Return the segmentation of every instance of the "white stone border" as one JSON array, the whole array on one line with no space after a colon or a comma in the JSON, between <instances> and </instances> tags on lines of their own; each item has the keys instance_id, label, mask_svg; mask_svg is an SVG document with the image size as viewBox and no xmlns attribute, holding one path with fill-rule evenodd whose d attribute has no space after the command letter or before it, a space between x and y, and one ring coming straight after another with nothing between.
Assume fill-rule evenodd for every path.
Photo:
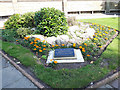
<instances>
[{"instance_id":1,"label":"white stone border","mask_svg":"<svg viewBox=\"0 0 120 90\"><path fill-rule=\"evenodd\" d=\"M67 60L69 59L65 60L54 60L57 61L57 63L71 63L80 62L84 62L84 59L80 50L81 49L75 49L76 53L77 59L73 60ZM52 51L54 50L50 51L48 56L46 64L47 63L48 65L48 63L52 63L52 61L49 61L54 58L54 51Z\"/></svg>"}]
</instances>

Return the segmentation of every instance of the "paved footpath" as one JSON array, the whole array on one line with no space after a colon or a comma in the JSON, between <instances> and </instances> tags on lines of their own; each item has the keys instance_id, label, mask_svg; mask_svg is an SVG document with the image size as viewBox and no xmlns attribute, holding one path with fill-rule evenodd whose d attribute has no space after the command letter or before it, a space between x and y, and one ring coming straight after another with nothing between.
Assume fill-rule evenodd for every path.
<instances>
[{"instance_id":1,"label":"paved footpath","mask_svg":"<svg viewBox=\"0 0 120 90\"><path fill-rule=\"evenodd\" d=\"M12 65L3 57L0 55L1 60L0 61L0 67L2 64L2 67L0 68L0 72L2 72L2 88L36 88L37 90L37 87L27 78L20 72Z\"/></svg>"},{"instance_id":2,"label":"paved footpath","mask_svg":"<svg viewBox=\"0 0 120 90\"><path fill-rule=\"evenodd\" d=\"M119 78L112 81L107 84L100 87L99 88L104 88L113 89L117 88L115 89L120 90L120 76ZM100 89L96 89L98 90Z\"/></svg>"},{"instance_id":3,"label":"paved footpath","mask_svg":"<svg viewBox=\"0 0 120 90\"><path fill-rule=\"evenodd\" d=\"M70 14L67 16L73 16L77 18L75 19L89 19L102 18L107 18L116 17L120 17L120 15L113 14L109 15L103 14L79 14L81 15L74 14Z\"/></svg>"}]
</instances>

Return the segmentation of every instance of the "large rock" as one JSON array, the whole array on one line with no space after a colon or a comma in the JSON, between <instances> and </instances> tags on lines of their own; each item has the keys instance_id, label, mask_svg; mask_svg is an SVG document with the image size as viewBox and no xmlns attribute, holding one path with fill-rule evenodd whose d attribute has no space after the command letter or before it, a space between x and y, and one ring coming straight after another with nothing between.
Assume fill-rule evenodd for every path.
<instances>
[{"instance_id":1,"label":"large rock","mask_svg":"<svg viewBox=\"0 0 120 90\"><path fill-rule=\"evenodd\" d=\"M63 45L64 43L65 42L61 39L56 39L55 43L59 45L60 47L62 43Z\"/></svg>"},{"instance_id":2,"label":"large rock","mask_svg":"<svg viewBox=\"0 0 120 90\"><path fill-rule=\"evenodd\" d=\"M71 43L76 43L76 40L73 38L68 41Z\"/></svg>"},{"instance_id":3,"label":"large rock","mask_svg":"<svg viewBox=\"0 0 120 90\"><path fill-rule=\"evenodd\" d=\"M69 47L73 45L72 43L67 43L67 45L65 46Z\"/></svg>"},{"instance_id":4,"label":"large rock","mask_svg":"<svg viewBox=\"0 0 120 90\"><path fill-rule=\"evenodd\" d=\"M88 36L89 34L89 37L93 38L93 36L95 32L96 31L92 28L87 28L86 30Z\"/></svg>"},{"instance_id":5,"label":"large rock","mask_svg":"<svg viewBox=\"0 0 120 90\"><path fill-rule=\"evenodd\" d=\"M60 46L62 45L60 44L65 44L66 45L68 41L69 37L65 35L58 35L55 42L57 44Z\"/></svg>"},{"instance_id":6,"label":"large rock","mask_svg":"<svg viewBox=\"0 0 120 90\"><path fill-rule=\"evenodd\" d=\"M69 36L67 35L60 35L60 38L64 41L68 42L69 40Z\"/></svg>"},{"instance_id":7,"label":"large rock","mask_svg":"<svg viewBox=\"0 0 120 90\"><path fill-rule=\"evenodd\" d=\"M39 38L41 41L45 40L45 37L42 35L31 35L31 37Z\"/></svg>"},{"instance_id":8,"label":"large rock","mask_svg":"<svg viewBox=\"0 0 120 90\"><path fill-rule=\"evenodd\" d=\"M74 33L75 30L79 30L79 26L76 25L74 26L69 27L68 31L72 32L73 31Z\"/></svg>"},{"instance_id":9,"label":"large rock","mask_svg":"<svg viewBox=\"0 0 120 90\"><path fill-rule=\"evenodd\" d=\"M51 37L46 38L46 40L49 44L54 45L55 45L56 37L53 36Z\"/></svg>"}]
</instances>

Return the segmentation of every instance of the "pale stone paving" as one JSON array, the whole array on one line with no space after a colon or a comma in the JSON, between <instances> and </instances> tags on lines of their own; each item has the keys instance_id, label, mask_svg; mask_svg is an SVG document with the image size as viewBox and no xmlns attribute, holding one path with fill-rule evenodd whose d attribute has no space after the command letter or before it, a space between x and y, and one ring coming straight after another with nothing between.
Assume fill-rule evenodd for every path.
<instances>
[{"instance_id":1,"label":"pale stone paving","mask_svg":"<svg viewBox=\"0 0 120 90\"><path fill-rule=\"evenodd\" d=\"M27 78L13 66L3 57L0 55L1 57L1 62L0 62L2 65L2 88L37 88L37 86L36 86Z\"/></svg>"},{"instance_id":2,"label":"pale stone paving","mask_svg":"<svg viewBox=\"0 0 120 90\"><path fill-rule=\"evenodd\" d=\"M113 88L117 88L117 90L120 90L120 78L117 79L112 81L107 84L100 87L99 88L110 88L108 89ZM96 89L98 90L100 89Z\"/></svg>"}]
</instances>

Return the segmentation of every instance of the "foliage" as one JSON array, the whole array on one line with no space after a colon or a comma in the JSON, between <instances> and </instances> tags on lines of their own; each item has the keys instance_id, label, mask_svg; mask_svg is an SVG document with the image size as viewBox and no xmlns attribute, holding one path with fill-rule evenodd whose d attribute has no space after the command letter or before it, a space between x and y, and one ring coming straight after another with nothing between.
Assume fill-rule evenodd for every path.
<instances>
[{"instance_id":1,"label":"foliage","mask_svg":"<svg viewBox=\"0 0 120 90\"><path fill-rule=\"evenodd\" d=\"M47 56L46 55L42 55L42 58L46 60L47 58Z\"/></svg>"},{"instance_id":2,"label":"foliage","mask_svg":"<svg viewBox=\"0 0 120 90\"><path fill-rule=\"evenodd\" d=\"M31 28L35 26L34 23L34 17L35 13L33 12L29 12L22 15L18 14L15 14L9 17L9 18L5 23L5 27L6 29L10 29L14 28L17 29L21 27L27 27L25 28L31 27Z\"/></svg>"},{"instance_id":3,"label":"foliage","mask_svg":"<svg viewBox=\"0 0 120 90\"><path fill-rule=\"evenodd\" d=\"M22 27L18 29L17 30L18 35L22 36L20 37L25 37L25 35L31 34L31 30L28 28L24 28Z\"/></svg>"},{"instance_id":4,"label":"foliage","mask_svg":"<svg viewBox=\"0 0 120 90\"><path fill-rule=\"evenodd\" d=\"M5 23L5 27L6 29L10 29L15 28L16 29L20 27L22 27L23 22L21 20L21 15L19 14L15 14L9 17L9 18Z\"/></svg>"},{"instance_id":5,"label":"foliage","mask_svg":"<svg viewBox=\"0 0 120 90\"><path fill-rule=\"evenodd\" d=\"M50 60L51 62L49 65L53 68L55 68L58 62L52 59Z\"/></svg>"},{"instance_id":6,"label":"foliage","mask_svg":"<svg viewBox=\"0 0 120 90\"><path fill-rule=\"evenodd\" d=\"M27 13L26 13L22 15L22 19L24 22L23 27L28 27L26 28L31 27L35 27L34 22L34 18L35 12L29 12Z\"/></svg>"},{"instance_id":7,"label":"foliage","mask_svg":"<svg viewBox=\"0 0 120 90\"><path fill-rule=\"evenodd\" d=\"M2 39L6 41L15 41L17 39L14 39L18 36L15 30L13 29L6 29L2 30Z\"/></svg>"},{"instance_id":8,"label":"foliage","mask_svg":"<svg viewBox=\"0 0 120 90\"><path fill-rule=\"evenodd\" d=\"M25 38L21 41L18 41L21 45L29 47L32 51L40 55L45 55L47 53L47 49L49 49L49 44L46 44L48 43L44 40L42 41L38 38L37 38L23 37ZM45 56L42 57L45 59Z\"/></svg>"},{"instance_id":9,"label":"foliage","mask_svg":"<svg viewBox=\"0 0 120 90\"><path fill-rule=\"evenodd\" d=\"M12 56L17 59L21 61L20 62L24 65L28 67L30 66L34 66L36 62L35 63L36 59L34 58L34 54L32 52L31 53L29 49L27 49L20 45L16 45L15 43L6 42L2 41L2 50L3 50L11 56Z\"/></svg>"},{"instance_id":10,"label":"foliage","mask_svg":"<svg viewBox=\"0 0 120 90\"><path fill-rule=\"evenodd\" d=\"M41 10L36 12L35 15L34 20L35 18L35 25L38 27L36 28L40 31L37 31L37 33L47 36L55 36L59 35L64 34L67 32L67 23L64 13L59 10L57 10L54 8L42 8Z\"/></svg>"}]
</instances>

